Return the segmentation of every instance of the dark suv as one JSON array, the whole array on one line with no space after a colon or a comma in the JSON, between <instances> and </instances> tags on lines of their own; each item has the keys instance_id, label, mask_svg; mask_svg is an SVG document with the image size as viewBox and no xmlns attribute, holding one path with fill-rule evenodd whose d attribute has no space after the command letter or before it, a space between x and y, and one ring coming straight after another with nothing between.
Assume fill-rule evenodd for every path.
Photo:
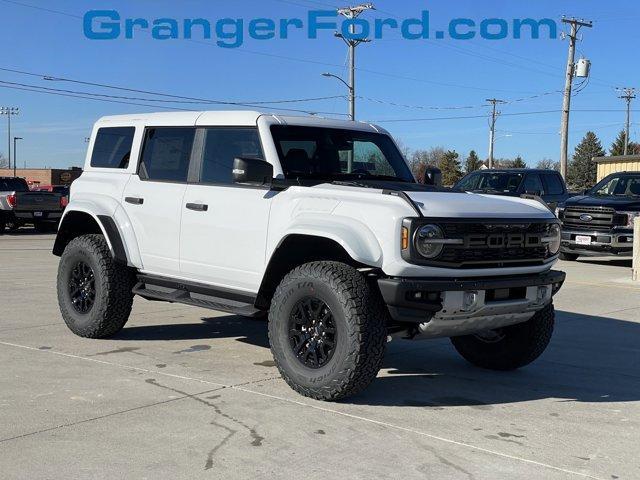
<instances>
[{"instance_id":1,"label":"dark suv","mask_svg":"<svg viewBox=\"0 0 640 480\"><path fill-rule=\"evenodd\" d=\"M567 190L566 186L561 176L557 171L542 169L517 169L491 169L475 171L462 178L453 188L454 190L478 193L509 196L520 196L526 194L540 196L553 210L559 204L563 203L566 199L572 196Z\"/></svg>"},{"instance_id":2,"label":"dark suv","mask_svg":"<svg viewBox=\"0 0 640 480\"><path fill-rule=\"evenodd\" d=\"M582 195L570 198L556 213L563 223L561 251L561 258L565 260L575 260L581 255L631 255L633 248L633 220L640 215L640 172L622 172L609 175Z\"/></svg>"}]
</instances>

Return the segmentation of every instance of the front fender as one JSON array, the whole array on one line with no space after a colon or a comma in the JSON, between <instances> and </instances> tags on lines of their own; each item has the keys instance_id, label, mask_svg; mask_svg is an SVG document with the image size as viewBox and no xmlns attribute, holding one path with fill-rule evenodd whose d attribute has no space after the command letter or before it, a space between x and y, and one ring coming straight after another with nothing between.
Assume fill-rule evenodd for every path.
<instances>
[{"instance_id":1,"label":"front fender","mask_svg":"<svg viewBox=\"0 0 640 480\"><path fill-rule=\"evenodd\" d=\"M323 213L305 213L295 217L283 234L281 238L285 238L290 235L299 234L326 238L334 241L343 247L352 259L360 263L374 267L381 267L383 259L382 249L376 237L370 229L360 221L350 218L333 215L327 215Z\"/></svg>"}]
</instances>

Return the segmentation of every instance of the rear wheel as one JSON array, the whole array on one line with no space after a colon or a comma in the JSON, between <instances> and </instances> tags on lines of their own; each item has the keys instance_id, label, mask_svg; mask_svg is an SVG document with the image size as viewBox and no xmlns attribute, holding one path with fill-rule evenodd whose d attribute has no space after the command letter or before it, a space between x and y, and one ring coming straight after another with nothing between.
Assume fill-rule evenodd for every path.
<instances>
[{"instance_id":1,"label":"rear wheel","mask_svg":"<svg viewBox=\"0 0 640 480\"><path fill-rule=\"evenodd\" d=\"M65 323L77 335L89 338L105 338L113 335L122 329L127 322L132 306L134 296L132 292L135 276L126 266L116 263L103 236L99 235L84 235L74 239L66 247L60 261L57 280L57 292L60 309Z\"/></svg>"},{"instance_id":2,"label":"rear wheel","mask_svg":"<svg viewBox=\"0 0 640 480\"><path fill-rule=\"evenodd\" d=\"M351 266L336 262L314 262L300 266L287 275L276 290L269 314L269 337L273 356L283 378L294 390L303 395L320 400L338 400L355 394L365 389L376 376L381 366L386 346L386 310L378 292L368 284L364 276Z\"/></svg>"},{"instance_id":3,"label":"rear wheel","mask_svg":"<svg viewBox=\"0 0 640 480\"><path fill-rule=\"evenodd\" d=\"M554 309L552 304L537 312L529 321L495 330L490 330L476 334L451 338L452 343L458 352L469 362L479 367L496 370L513 370L527 365L535 360L544 352L550 341L554 327Z\"/></svg>"},{"instance_id":4,"label":"rear wheel","mask_svg":"<svg viewBox=\"0 0 640 480\"><path fill-rule=\"evenodd\" d=\"M569 261L574 261L578 259L579 255L577 254L562 252L561 252L559 256L560 260Z\"/></svg>"}]
</instances>

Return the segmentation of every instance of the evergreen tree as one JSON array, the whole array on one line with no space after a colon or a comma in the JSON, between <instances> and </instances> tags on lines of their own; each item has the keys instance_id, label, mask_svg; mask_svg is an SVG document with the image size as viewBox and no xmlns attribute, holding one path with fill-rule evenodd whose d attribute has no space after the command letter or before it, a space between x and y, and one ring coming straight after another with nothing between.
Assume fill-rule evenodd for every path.
<instances>
[{"instance_id":1,"label":"evergreen tree","mask_svg":"<svg viewBox=\"0 0 640 480\"><path fill-rule=\"evenodd\" d=\"M610 156L619 156L624 154L624 150L625 140L626 135L624 130L621 130L615 140L612 144L610 150Z\"/></svg>"},{"instance_id":2,"label":"evergreen tree","mask_svg":"<svg viewBox=\"0 0 640 480\"><path fill-rule=\"evenodd\" d=\"M519 155L513 160L512 164L512 168L527 168L527 165L520 155Z\"/></svg>"},{"instance_id":3,"label":"evergreen tree","mask_svg":"<svg viewBox=\"0 0 640 480\"><path fill-rule=\"evenodd\" d=\"M626 134L624 130L621 130L615 140L612 144L610 150L610 156L617 156L624 155L624 147ZM636 143L632 141L629 141L628 148L628 155L636 155L640 154L640 144Z\"/></svg>"},{"instance_id":4,"label":"evergreen tree","mask_svg":"<svg viewBox=\"0 0 640 480\"><path fill-rule=\"evenodd\" d=\"M568 182L573 188L580 189L584 189L592 187L596 183L597 173L597 165L592 161L593 157L604 156L605 152L598 137L590 130L576 147L572 160L568 166Z\"/></svg>"},{"instance_id":5,"label":"evergreen tree","mask_svg":"<svg viewBox=\"0 0 640 480\"><path fill-rule=\"evenodd\" d=\"M459 160L459 153L450 150L445 153L440 162L439 168L441 169L442 173L443 186L451 186L457 182L463 175L461 169L461 164Z\"/></svg>"},{"instance_id":6,"label":"evergreen tree","mask_svg":"<svg viewBox=\"0 0 640 480\"><path fill-rule=\"evenodd\" d=\"M479 158L475 151L476 150L471 150L466 160L465 167L465 173L470 173L479 169L484 164Z\"/></svg>"}]
</instances>

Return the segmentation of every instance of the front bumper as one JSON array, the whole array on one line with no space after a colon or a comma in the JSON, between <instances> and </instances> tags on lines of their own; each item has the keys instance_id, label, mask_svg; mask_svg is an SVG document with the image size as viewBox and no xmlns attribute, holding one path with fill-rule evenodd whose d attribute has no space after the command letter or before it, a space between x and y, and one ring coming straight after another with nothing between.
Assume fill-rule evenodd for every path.
<instances>
[{"instance_id":1,"label":"front bumper","mask_svg":"<svg viewBox=\"0 0 640 480\"><path fill-rule=\"evenodd\" d=\"M525 275L469 280L382 278L378 280L379 288L393 320L401 324L416 324L421 338L447 337L463 335L510 325L526 321L552 301L552 297L561 287L566 277L564 272L550 271L545 273L534 275Z\"/></svg>"},{"instance_id":2,"label":"front bumper","mask_svg":"<svg viewBox=\"0 0 640 480\"><path fill-rule=\"evenodd\" d=\"M633 248L633 230L612 231L608 232L586 231L562 230L561 251L565 253L572 253L576 254L597 256L602 255L631 255ZM586 237L590 237L591 243L587 245L577 244L576 236Z\"/></svg>"}]
</instances>

